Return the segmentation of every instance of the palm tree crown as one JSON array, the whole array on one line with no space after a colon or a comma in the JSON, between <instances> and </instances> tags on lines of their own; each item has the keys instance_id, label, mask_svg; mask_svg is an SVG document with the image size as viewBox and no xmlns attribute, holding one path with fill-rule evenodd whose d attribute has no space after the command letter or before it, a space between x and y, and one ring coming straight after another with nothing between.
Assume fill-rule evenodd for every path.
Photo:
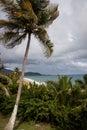
<instances>
[{"instance_id":1,"label":"palm tree crown","mask_svg":"<svg viewBox=\"0 0 87 130\"><path fill-rule=\"evenodd\" d=\"M3 29L2 33L0 35L0 40L2 40L2 42L6 47L11 48L15 46L20 44L21 43L23 39L25 39L28 34L32 34L33 33L37 39L38 38L40 40L45 50L45 53L48 58L52 53L53 51L53 44L50 40L46 30L44 29L47 27L56 19L59 14L58 10L58 5L56 4L50 4L49 0L15 0L0 0L0 6L2 6L4 11L7 14L8 18L7 20L0 20L0 28Z\"/></svg>"}]
</instances>

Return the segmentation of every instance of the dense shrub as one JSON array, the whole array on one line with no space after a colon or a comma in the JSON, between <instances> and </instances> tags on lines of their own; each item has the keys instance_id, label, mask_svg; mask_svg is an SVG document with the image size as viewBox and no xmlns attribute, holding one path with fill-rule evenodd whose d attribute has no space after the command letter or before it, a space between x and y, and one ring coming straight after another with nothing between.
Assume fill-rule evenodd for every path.
<instances>
[{"instance_id":1,"label":"dense shrub","mask_svg":"<svg viewBox=\"0 0 87 130\"><path fill-rule=\"evenodd\" d=\"M42 85L40 86L35 85L33 86L28 90L29 89L25 89L26 85L23 89L20 103L19 108L20 106L19 112L18 110L18 115L20 118L21 116L23 120L30 120L30 119L38 121L45 121L49 122L50 112L50 108L51 110L50 106L53 105L52 103L54 99L54 95L50 90L50 89Z\"/></svg>"},{"instance_id":2,"label":"dense shrub","mask_svg":"<svg viewBox=\"0 0 87 130\"><path fill-rule=\"evenodd\" d=\"M19 84L17 83L13 83L8 86L9 88L9 92L10 90L11 95L17 94Z\"/></svg>"},{"instance_id":3,"label":"dense shrub","mask_svg":"<svg viewBox=\"0 0 87 130\"><path fill-rule=\"evenodd\" d=\"M2 96L1 98L0 96L0 100L4 100L0 103L0 112L1 112L6 115L6 114L10 114L12 111L14 106L15 100L15 96L13 96L10 98L11 97Z\"/></svg>"}]
</instances>

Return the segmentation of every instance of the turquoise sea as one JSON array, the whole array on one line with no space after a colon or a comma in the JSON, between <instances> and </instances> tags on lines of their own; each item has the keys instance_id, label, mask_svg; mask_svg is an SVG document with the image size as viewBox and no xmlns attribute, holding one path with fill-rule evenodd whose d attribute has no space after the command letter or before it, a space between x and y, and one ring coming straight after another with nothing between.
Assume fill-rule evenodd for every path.
<instances>
[{"instance_id":1,"label":"turquoise sea","mask_svg":"<svg viewBox=\"0 0 87 130\"><path fill-rule=\"evenodd\" d=\"M35 80L35 81L44 82L49 80L58 81L58 76L56 75L43 75L37 76L39 75L31 76L27 76L29 75L25 76L27 78ZM71 81L74 82L76 80L83 80L83 75L68 75L66 76L72 77Z\"/></svg>"}]
</instances>

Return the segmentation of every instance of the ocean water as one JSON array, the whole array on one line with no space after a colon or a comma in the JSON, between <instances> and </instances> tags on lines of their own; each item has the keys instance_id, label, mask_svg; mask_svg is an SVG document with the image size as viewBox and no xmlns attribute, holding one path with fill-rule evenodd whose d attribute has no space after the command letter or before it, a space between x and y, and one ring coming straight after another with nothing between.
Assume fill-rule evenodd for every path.
<instances>
[{"instance_id":1,"label":"ocean water","mask_svg":"<svg viewBox=\"0 0 87 130\"><path fill-rule=\"evenodd\" d=\"M28 75L24 77L31 79L32 79L36 81L43 82L45 82L49 80L57 81L58 80L58 76L54 75L48 75L50 76L46 75L37 76L39 75L32 76L28 76Z\"/></svg>"},{"instance_id":2,"label":"ocean water","mask_svg":"<svg viewBox=\"0 0 87 130\"><path fill-rule=\"evenodd\" d=\"M31 79L32 79L36 81L43 82L45 82L49 80L56 81L58 81L58 76L56 75L43 75L37 76L39 75L32 76L28 76L28 75L24 77ZM83 80L83 75L67 75L72 78L71 81L74 82L76 80Z\"/></svg>"}]
</instances>

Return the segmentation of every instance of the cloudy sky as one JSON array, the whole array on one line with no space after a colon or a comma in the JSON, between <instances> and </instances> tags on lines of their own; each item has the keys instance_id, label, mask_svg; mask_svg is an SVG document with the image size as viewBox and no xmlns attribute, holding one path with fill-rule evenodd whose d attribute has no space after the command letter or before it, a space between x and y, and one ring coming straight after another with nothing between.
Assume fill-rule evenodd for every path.
<instances>
[{"instance_id":1,"label":"cloudy sky","mask_svg":"<svg viewBox=\"0 0 87 130\"><path fill-rule=\"evenodd\" d=\"M54 3L58 3L59 5L59 10L60 14L59 16L54 22L47 30L51 40L54 44L54 51L52 56L48 59L45 57L44 56L42 49L39 42L32 36L30 48L27 62L26 71L41 72L39 73L50 74L76 74L87 73L87 0L50 0ZM6 67L9 68L14 69L14 67L19 67L21 70L21 65L23 58L24 53L26 44L26 41L21 44L22 45L17 46L13 49L9 50L5 49L4 47L0 45L0 50L3 61ZM3 16L1 13L0 18L3 18Z\"/></svg>"}]
</instances>

